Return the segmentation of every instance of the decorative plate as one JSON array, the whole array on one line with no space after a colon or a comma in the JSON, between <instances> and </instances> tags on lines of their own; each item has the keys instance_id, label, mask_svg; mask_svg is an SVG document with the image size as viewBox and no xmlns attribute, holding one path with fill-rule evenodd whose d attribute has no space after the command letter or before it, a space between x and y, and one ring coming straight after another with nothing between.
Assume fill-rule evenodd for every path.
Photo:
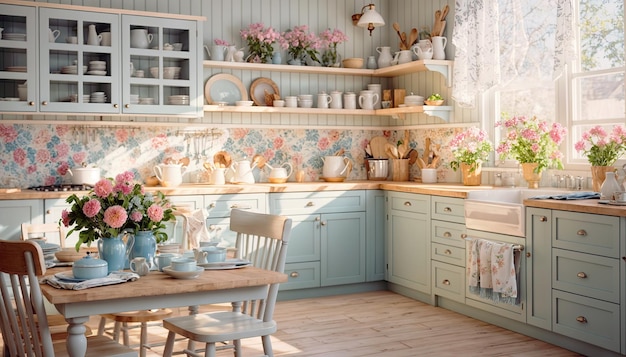
<instances>
[{"instance_id":1,"label":"decorative plate","mask_svg":"<svg viewBox=\"0 0 626 357\"><path fill-rule=\"evenodd\" d=\"M209 105L210 104L217 104L217 102L226 102L230 105L234 105L236 101L243 100L248 100L248 94L243 84L239 78L229 74L220 73L210 77L205 86L205 97Z\"/></svg>"},{"instance_id":2,"label":"decorative plate","mask_svg":"<svg viewBox=\"0 0 626 357\"><path fill-rule=\"evenodd\" d=\"M204 268L198 266L195 271L180 271L174 270L169 266L163 268L163 272L172 277L178 279L193 279L198 277L203 270L204 272Z\"/></svg>"},{"instance_id":3,"label":"decorative plate","mask_svg":"<svg viewBox=\"0 0 626 357\"><path fill-rule=\"evenodd\" d=\"M268 105L265 98L266 93L272 95L280 95L279 90L276 84L271 79L262 77L253 81L250 88L250 96L254 103L258 106L266 106Z\"/></svg>"}]
</instances>

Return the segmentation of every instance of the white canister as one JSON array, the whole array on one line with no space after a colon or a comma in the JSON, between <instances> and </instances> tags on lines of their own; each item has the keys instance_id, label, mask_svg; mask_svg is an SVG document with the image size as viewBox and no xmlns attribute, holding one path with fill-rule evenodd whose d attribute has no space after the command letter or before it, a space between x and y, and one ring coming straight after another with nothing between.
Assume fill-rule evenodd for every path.
<instances>
[{"instance_id":1,"label":"white canister","mask_svg":"<svg viewBox=\"0 0 626 357\"><path fill-rule=\"evenodd\" d=\"M285 106L288 107L294 108L298 106L298 101L296 96L287 96L284 98L285 104Z\"/></svg>"},{"instance_id":2,"label":"white canister","mask_svg":"<svg viewBox=\"0 0 626 357\"><path fill-rule=\"evenodd\" d=\"M358 101L361 109L369 110L373 110L376 103L379 102L379 98L378 94L373 91L369 90L364 90L360 92L360 93Z\"/></svg>"},{"instance_id":3,"label":"white canister","mask_svg":"<svg viewBox=\"0 0 626 357\"><path fill-rule=\"evenodd\" d=\"M343 95L344 105L344 109L356 109L356 94L352 92L347 92Z\"/></svg>"},{"instance_id":4,"label":"white canister","mask_svg":"<svg viewBox=\"0 0 626 357\"><path fill-rule=\"evenodd\" d=\"M437 183L437 170L433 168L423 168L422 170L421 168L422 179L422 183Z\"/></svg>"},{"instance_id":5,"label":"white canister","mask_svg":"<svg viewBox=\"0 0 626 357\"><path fill-rule=\"evenodd\" d=\"M382 93L382 85L380 84L368 84L367 86L368 90L372 91L378 95L378 99L374 105L374 109L381 109L382 107L381 103Z\"/></svg>"}]
</instances>

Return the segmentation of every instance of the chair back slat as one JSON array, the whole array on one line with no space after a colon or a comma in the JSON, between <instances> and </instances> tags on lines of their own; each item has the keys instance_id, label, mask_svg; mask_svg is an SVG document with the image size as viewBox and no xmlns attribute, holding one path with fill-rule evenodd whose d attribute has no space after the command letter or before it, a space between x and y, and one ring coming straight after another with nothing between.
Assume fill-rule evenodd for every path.
<instances>
[{"instance_id":1,"label":"chair back slat","mask_svg":"<svg viewBox=\"0 0 626 357\"><path fill-rule=\"evenodd\" d=\"M0 312L2 319L0 326L4 342L11 356L54 356L53 346L45 311L43 297L38 280L45 272L45 266L42 249L38 244L31 241L0 241L0 272L5 273L0 275L2 305Z\"/></svg>"},{"instance_id":2,"label":"chair back slat","mask_svg":"<svg viewBox=\"0 0 626 357\"><path fill-rule=\"evenodd\" d=\"M291 231L292 223L291 219L283 216L262 214L235 209L231 211L230 224L230 229L237 233L236 245L238 258L249 260L253 266L260 268L283 273L286 259L286 251ZM247 301L242 303L242 312L266 321L272 320L279 284L273 284L268 287L268 293L266 298L254 301Z\"/></svg>"},{"instance_id":3,"label":"chair back slat","mask_svg":"<svg viewBox=\"0 0 626 357\"><path fill-rule=\"evenodd\" d=\"M21 233L22 240L27 240L35 238L43 238L46 242L59 244L62 249L65 245L66 232L65 227L57 223L51 223L35 224L23 223L21 226Z\"/></svg>"}]
</instances>

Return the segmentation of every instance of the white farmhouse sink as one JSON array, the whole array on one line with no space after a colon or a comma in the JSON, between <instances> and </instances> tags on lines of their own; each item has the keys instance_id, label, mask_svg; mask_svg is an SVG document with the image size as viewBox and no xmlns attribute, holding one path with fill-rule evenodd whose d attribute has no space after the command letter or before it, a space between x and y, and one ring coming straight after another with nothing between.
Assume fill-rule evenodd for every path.
<instances>
[{"instance_id":1,"label":"white farmhouse sink","mask_svg":"<svg viewBox=\"0 0 626 357\"><path fill-rule=\"evenodd\" d=\"M552 189L529 189L515 188L513 189L496 189L471 191L467 193L467 198L465 201L465 220L467 228L477 230L516 236L525 237L525 210L523 205L523 201L531 197L542 195L553 195L566 193L568 191Z\"/></svg>"}]
</instances>

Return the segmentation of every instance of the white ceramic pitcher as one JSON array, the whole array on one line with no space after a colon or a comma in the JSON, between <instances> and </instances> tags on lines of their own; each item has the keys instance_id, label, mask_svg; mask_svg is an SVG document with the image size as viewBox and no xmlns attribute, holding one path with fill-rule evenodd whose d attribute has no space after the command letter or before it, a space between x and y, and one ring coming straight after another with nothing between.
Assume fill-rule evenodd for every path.
<instances>
[{"instance_id":1,"label":"white ceramic pitcher","mask_svg":"<svg viewBox=\"0 0 626 357\"><path fill-rule=\"evenodd\" d=\"M389 67L393 58L391 54L391 50L389 46L383 46L381 47L377 47L376 50L379 54L379 56L377 62L378 68L380 68Z\"/></svg>"},{"instance_id":2,"label":"white ceramic pitcher","mask_svg":"<svg viewBox=\"0 0 626 357\"><path fill-rule=\"evenodd\" d=\"M56 41L60 34L60 31L58 30L53 30L49 28L49 34L48 32L49 38L49 42L56 42Z\"/></svg>"},{"instance_id":3,"label":"white ceramic pitcher","mask_svg":"<svg viewBox=\"0 0 626 357\"><path fill-rule=\"evenodd\" d=\"M155 166L154 166L153 170L155 174L160 182L162 186L170 187L174 187L178 186L182 183L183 179L183 175L186 171L186 167L181 164L160 164Z\"/></svg>"},{"instance_id":4,"label":"white ceramic pitcher","mask_svg":"<svg viewBox=\"0 0 626 357\"><path fill-rule=\"evenodd\" d=\"M433 52L433 57L431 58L438 60L444 60L445 58L445 50L444 52L447 42L447 38L445 37L439 36L435 36L431 38L432 42Z\"/></svg>"},{"instance_id":5,"label":"white ceramic pitcher","mask_svg":"<svg viewBox=\"0 0 626 357\"><path fill-rule=\"evenodd\" d=\"M232 163L229 169L233 171L234 175L231 180L231 182L236 183L242 183L255 184L255 179L252 171L256 166L256 162L251 165L250 161L246 160L236 162L232 162Z\"/></svg>"},{"instance_id":6,"label":"white ceramic pitcher","mask_svg":"<svg viewBox=\"0 0 626 357\"><path fill-rule=\"evenodd\" d=\"M147 49L152 41L153 39L153 35L149 33L147 29L134 29L130 31L131 33L131 47L136 48Z\"/></svg>"},{"instance_id":7,"label":"white ceramic pitcher","mask_svg":"<svg viewBox=\"0 0 626 357\"><path fill-rule=\"evenodd\" d=\"M360 92L360 93L358 101L361 108L361 109L372 110L374 109L374 107L378 102L380 98L378 94L371 90L364 90Z\"/></svg>"},{"instance_id":8,"label":"white ceramic pitcher","mask_svg":"<svg viewBox=\"0 0 626 357\"><path fill-rule=\"evenodd\" d=\"M102 36L97 33L95 25L91 24L88 28L88 32L87 43L89 45L95 46L99 46L102 40Z\"/></svg>"},{"instance_id":9,"label":"white ceramic pitcher","mask_svg":"<svg viewBox=\"0 0 626 357\"><path fill-rule=\"evenodd\" d=\"M347 176L348 168L351 167L351 161L348 157L334 155L332 156L326 156L322 158L324 163L323 167L322 176L326 178L334 178L345 177Z\"/></svg>"}]
</instances>

